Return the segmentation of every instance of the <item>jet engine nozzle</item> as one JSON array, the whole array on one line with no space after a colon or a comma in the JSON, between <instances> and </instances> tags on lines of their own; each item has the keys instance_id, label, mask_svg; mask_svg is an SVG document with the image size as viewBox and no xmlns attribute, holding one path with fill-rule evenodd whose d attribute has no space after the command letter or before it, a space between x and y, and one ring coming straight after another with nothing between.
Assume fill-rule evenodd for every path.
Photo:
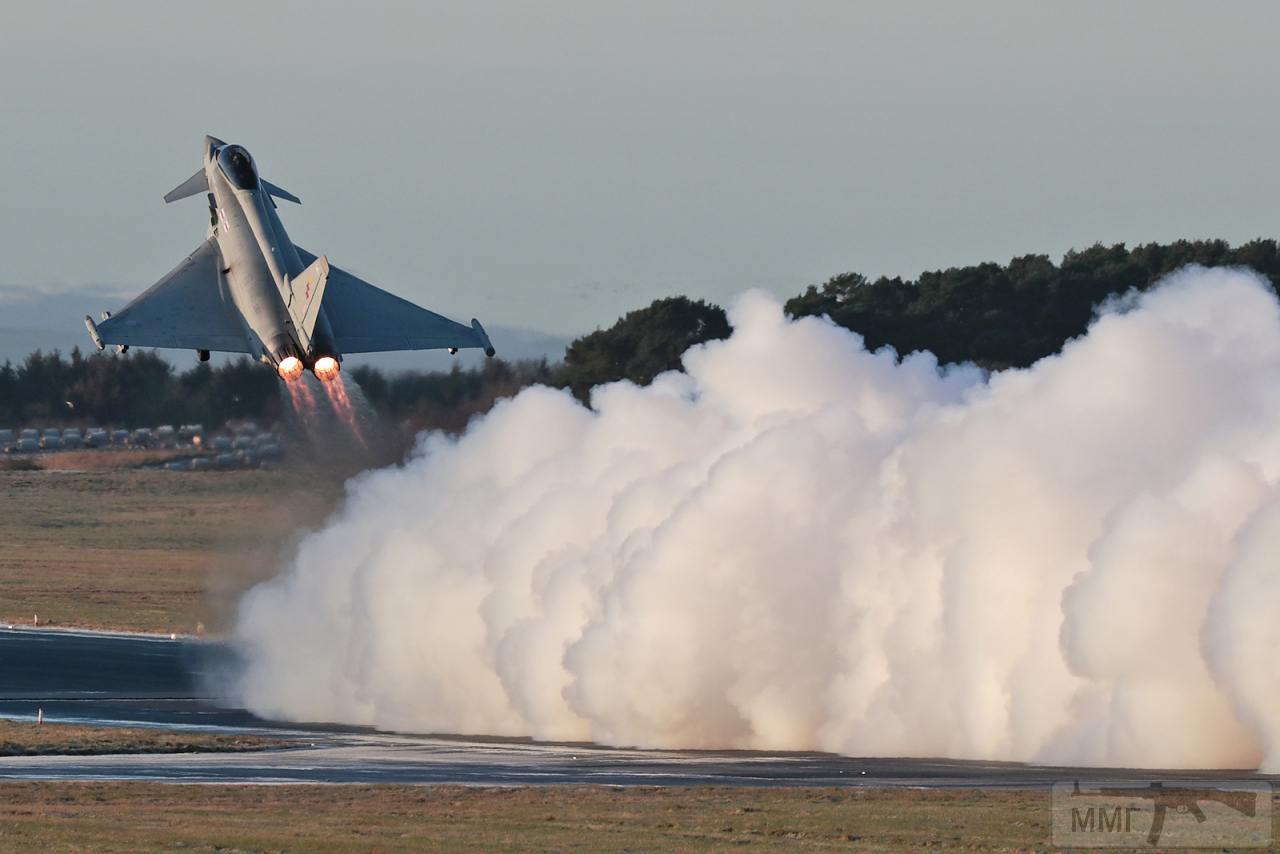
<instances>
[{"instance_id":1,"label":"jet engine nozzle","mask_svg":"<svg viewBox=\"0 0 1280 854\"><path fill-rule=\"evenodd\" d=\"M313 370L318 379L326 382L331 381L337 378L340 371L340 364L337 359L331 356L323 356L316 360Z\"/></svg>"},{"instance_id":2,"label":"jet engine nozzle","mask_svg":"<svg viewBox=\"0 0 1280 854\"><path fill-rule=\"evenodd\" d=\"M304 371L304 366L302 361L294 356L287 356L279 362L277 369L280 377L286 381L294 381L300 378Z\"/></svg>"}]
</instances>

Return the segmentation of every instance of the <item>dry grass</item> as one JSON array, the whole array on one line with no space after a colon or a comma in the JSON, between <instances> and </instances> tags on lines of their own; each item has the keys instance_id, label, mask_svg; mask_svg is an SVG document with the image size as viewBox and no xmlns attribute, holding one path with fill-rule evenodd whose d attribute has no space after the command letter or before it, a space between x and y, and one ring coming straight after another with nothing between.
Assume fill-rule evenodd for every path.
<instances>
[{"instance_id":1,"label":"dry grass","mask_svg":"<svg viewBox=\"0 0 1280 854\"><path fill-rule=\"evenodd\" d=\"M181 451L169 449L107 449L101 450L66 451L41 455L32 458L40 469L48 471L114 471L139 468L146 465L163 463L173 459L187 458L193 455L189 449Z\"/></svg>"},{"instance_id":2,"label":"dry grass","mask_svg":"<svg viewBox=\"0 0 1280 854\"><path fill-rule=\"evenodd\" d=\"M1048 850L1050 835L1049 797L1047 792L874 790L546 787L512 789L390 786L257 787L185 786L145 783L0 783L0 848L31 850L149 851L161 849L267 851L490 851L513 847L523 850L627 851L753 849L889 851L925 847L965 848L971 850Z\"/></svg>"},{"instance_id":3,"label":"dry grass","mask_svg":"<svg viewBox=\"0 0 1280 854\"><path fill-rule=\"evenodd\" d=\"M145 728L121 728L52 723L39 724L0 719L0 756L120 754L146 753L233 752L264 749L285 746L284 742L250 736L179 732Z\"/></svg>"},{"instance_id":4,"label":"dry grass","mask_svg":"<svg viewBox=\"0 0 1280 854\"><path fill-rule=\"evenodd\" d=\"M238 593L271 571L300 532L324 519L340 493L340 480L317 473L242 471L186 473L118 468L98 471L0 471L0 620L30 624L36 614L44 624L191 633L201 621L214 631ZM130 454L85 452L106 459Z\"/></svg>"}]
</instances>

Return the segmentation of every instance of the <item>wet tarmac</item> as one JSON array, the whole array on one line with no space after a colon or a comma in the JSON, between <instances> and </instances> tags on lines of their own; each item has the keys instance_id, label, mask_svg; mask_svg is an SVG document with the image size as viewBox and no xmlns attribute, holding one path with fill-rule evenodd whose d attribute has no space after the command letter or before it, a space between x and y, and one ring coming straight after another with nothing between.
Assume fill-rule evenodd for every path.
<instances>
[{"instance_id":1,"label":"wet tarmac","mask_svg":"<svg viewBox=\"0 0 1280 854\"><path fill-rule=\"evenodd\" d=\"M232 654L219 644L199 640L0 628L0 717L33 719L40 710L48 721L194 729L219 732L265 734L285 741L287 748L247 753L0 757L0 779L157 780L194 783L447 783L481 785L574 784L634 785L979 787L1046 788L1059 781L1084 780L1279 780L1236 769L1174 772L1061 768L1011 763L886 758L858 759L819 753L634 750L586 744L549 744L523 739L388 733L353 727L263 720L218 698L217 678Z\"/></svg>"}]
</instances>

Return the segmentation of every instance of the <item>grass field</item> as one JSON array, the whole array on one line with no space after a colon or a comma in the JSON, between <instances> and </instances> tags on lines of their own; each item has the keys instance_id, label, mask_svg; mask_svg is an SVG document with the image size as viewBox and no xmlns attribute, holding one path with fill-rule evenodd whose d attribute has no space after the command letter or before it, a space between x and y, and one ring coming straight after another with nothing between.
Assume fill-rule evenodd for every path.
<instances>
[{"instance_id":1,"label":"grass field","mask_svg":"<svg viewBox=\"0 0 1280 854\"><path fill-rule=\"evenodd\" d=\"M415 850L491 851L516 845L520 850L580 850L593 852L722 849L879 851L941 847L974 850L1048 850L1050 833L1049 797L1046 792L782 789L698 789L571 787L494 788L381 786L299 787L178 786L146 783L0 783L0 848L109 851L182 850L294 851Z\"/></svg>"},{"instance_id":2,"label":"grass field","mask_svg":"<svg viewBox=\"0 0 1280 854\"><path fill-rule=\"evenodd\" d=\"M285 746L285 742L251 736L169 731L157 729L86 726L45 722L41 724L0 719L0 756L49 755L66 755L211 752L235 752Z\"/></svg>"},{"instance_id":3,"label":"grass field","mask_svg":"<svg viewBox=\"0 0 1280 854\"><path fill-rule=\"evenodd\" d=\"M231 601L252 582L268 574L300 532L319 523L336 503L342 480L287 470L257 471L181 472L126 468L0 471L0 620L30 625L38 615L40 624L187 633L202 623L212 632L226 619ZM50 455L42 464L62 456Z\"/></svg>"}]
</instances>

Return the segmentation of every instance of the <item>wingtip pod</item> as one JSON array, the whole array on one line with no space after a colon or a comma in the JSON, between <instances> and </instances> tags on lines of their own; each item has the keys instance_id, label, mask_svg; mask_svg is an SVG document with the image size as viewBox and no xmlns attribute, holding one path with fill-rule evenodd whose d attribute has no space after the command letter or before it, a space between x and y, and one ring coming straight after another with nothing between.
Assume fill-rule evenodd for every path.
<instances>
[{"instance_id":1,"label":"wingtip pod","mask_svg":"<svg viewBox=\"0 0 1280 854\"><path fill-rule=\"evenodd\" d=\"M96 325L90 316L86 315L84 319L87 330L96 348L100 351L105 350L105 345L97 329Z\"/></svg>"},{"instance_id":2,"label":"wingtip pod","mask_svg":"<svg viewBox=\"0 0 1280 854\"><path fill-rule=\"evenodd\" d=\"M474 318L471 321L471 326L477 335L483 347L486 356L493 357L496 352L487 334L478 320Z\"/></svg>"}]
</instances>

